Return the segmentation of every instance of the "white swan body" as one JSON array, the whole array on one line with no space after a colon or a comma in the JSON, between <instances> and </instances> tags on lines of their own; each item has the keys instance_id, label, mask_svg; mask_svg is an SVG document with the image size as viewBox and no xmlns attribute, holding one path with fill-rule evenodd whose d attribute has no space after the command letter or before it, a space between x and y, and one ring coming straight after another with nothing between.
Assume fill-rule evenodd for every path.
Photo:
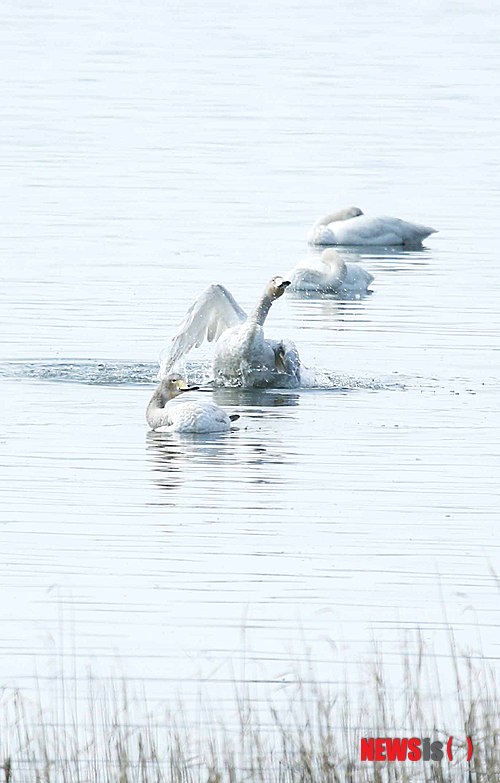
<instances>
[{"instance_id":1,"label":"white swan body","mask_svg":"<svg viewBox=\"0 0 500 783\"><path fill-rule=\"evenodd\" d=\"M274 340L265 338L262 326L248 321L238 327L233 327L224 332L217 344L213 360L213 369L216 382L226 385L235 385L254 388L268 386L278 388L296 388L300 383L300 361L296 346L290 340Z\"/></svg>"},{"instance_id":2,"label":"white swan body","mask_svg":"<svg viewBox=\"0 0 500 783\"><path fill-rule=\"evenodd\" d=\"M364 215L359 208L352 207L330 214L315 223L309 233L308 238L309 243L315 245L387 246L396 245L419 246L425 238L437 230L430 227L405 221L395 217L372 217Z\"/></svg>"},{"instance_id":3,"label":"white swan body","mask_svg":"<svg viewBox=\"0 0 500 783\"><path fill-rule=\"evenodd\" d=\"M290 281L276 277L271 280L252 313L248 316L236 302L228 290L219 284L212 284L206 289L190 308L184 321L161 360L160 377L170 372L173 367L192 347L201 345L205 341L217 340L213 360L214 379L217 384L248 387L261 387L294 388L300 385L300 361L296 347L291 341L269 339L264 337L263 325L273 302L283 294Z\"/></svg>"},{"instance_id":4,"label":"white swan body","mask_svg":"<svg viewBox=\"0 0 500 783\"><path fill-rule=\"evenodd\" d=\"M175 397L184 392L197 390L199 387L188 387L182 378L174 375L170 375L163 379L155 391L148 405L146 412L146 418L151 430L191 434L202 433L214 433L228 431L233 421L239 418L238 414L229 416L222 408L211 402L189 401L181 402L176 401Z\"/></svg>"},{"instance_id":5,"label":"white swan body","mask_svg":"<svg viewBox=\"0 0 500 783\"><path fill-rule=\"evenodd\" d=\"M333 294L346 298L355 299L366 295L370 284L374 279L370 273L357 264L345 262L343 258L333 249L327 249L322 252L319 258L309 258L298 264L287 276L291 279L291 284L288 290L294 292L309 292Z\"/></svg>"}]
</instances>

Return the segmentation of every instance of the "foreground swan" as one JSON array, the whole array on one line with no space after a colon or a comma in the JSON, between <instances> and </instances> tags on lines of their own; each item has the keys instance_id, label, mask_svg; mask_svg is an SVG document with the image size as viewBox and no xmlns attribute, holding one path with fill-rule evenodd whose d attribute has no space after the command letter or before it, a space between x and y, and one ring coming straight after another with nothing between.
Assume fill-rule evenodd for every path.
<instances>
[{"instance_id":1,"label":"foreground swan","mask_svg":"<svg viewBox=\"0 0 500 783\"><path fill-rule=\"evenodd\" d=\"M211 284L200 296L190 308L183 323L162 358L160 372L160 377L168 374L176 363L195 346L199 346L205 341L217 341L213 362L214 379L217 384L250 387L261 387L294 388L300 385L300 359L296 348L292 341L265 339L263 325L273 302L283 294L290 282L280 277L274 277L266 287L255 308L248 317L236 302L228 290L220 284Z\"/></svg>"},{"instance_id":2,"label":"foreground swan","mask_svg":"<svg viewBox=\"0 0 500 783\"><path fill-rule=\"evenodd\" d=\"M336 245L381 246L396 245L419 246L425 238L437 230L430 227L412 223L394 217L367 217L358 207L351 207L346 209L330 214L315 223L309 233L308 238L309 243L315 245Z\"/></svg>"},{"instance_id":3,"label":"foreground swan","mask_svg":"<svg viewBox=\"0 0 500 783\"><path fill-rule=\"evenodd\" d=\"M374 279L372 275L357 264L347 263L334 249L327 249L322 252L319 258L308 258L298 264L289 274L291 281L289 291L296 292L311 292L333 294L348 298L358 298L367 294L369 286Z\"/></svg>"},{"instance_id":4,"label":"foreground swan","mask_svg":"<svg viewBox=\"0 0 500 783\"><path fill-rule=\"evenodd\" d=\"M184 379L176 375L169 375L161 381L154 393L147 407L146 418L151 430L157 430L184 433L208 433L221 432L229 430L232 422L238 419L240 415L227 415L223 409L211 402L188 401L171 403L177 396L185 392L198 390L198 386L188 387Z\"/></svg>"}]
</instances>

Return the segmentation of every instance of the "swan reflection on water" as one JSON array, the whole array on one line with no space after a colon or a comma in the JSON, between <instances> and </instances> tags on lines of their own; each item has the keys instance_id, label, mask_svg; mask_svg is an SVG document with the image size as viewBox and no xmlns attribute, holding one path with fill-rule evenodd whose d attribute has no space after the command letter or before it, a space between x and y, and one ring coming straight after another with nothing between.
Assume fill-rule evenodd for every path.
<instances>
[{"instance_id":1,"label":"swan reflection on water","mask_svg":"<svg viewBox=\"0 0 500 783\"><path fill-rule=\"evenodd\" d=\"M238 493L241 488L264 484L275 485L283 483L282 471L277 472L277 467L294 460L294 455L280 448L275 439L270 443L256 438L234 439L233 434L209 435L204 438L166 433L149 431L146 438L148 460L152 471L154 482L159 489L169 492L179 490L188 484L202 493L202 505L206 505L206 498L210 497L214 500L214 492L218 493L218 501L225 492L234 493L236 486Z\"/></svg>"},{"instance_id":2,"label":"swan reflection on water","mask_svg":"<svg viewBox=\"0 0 500 783\"><path fill-rule=\"evenodd\" d=\"M204 505L208 496L213 497L214 491L223 493L252 487L258 484L282 484L284 480L282 466L296 460L293 451L281 443L280 437L272 426L277 417L286 417L285 408L298 405L299 395L227 388L216 390L214 399L227 405L237 405L241 416L239 427L235 427L229 432L192 435L165 432L149 431L146 435L147 458L157 487L164 491L180 490L186 483ZM245 420L251 422L245 427ZM284 409L278 413L277 408Z\"/></svg>"},{"instance_id":3,"label":"swan reflection on water","mask_svg":"<svg viewBox=\"0 0 500 783\"><path fill-rule=\"evenodd\" d=\"M432 248L424 247L415 248L366 246L362 247L344 247L335 247L336 253L349 263L363 263L374 261L376 265L369 267L370 271L377 270L389 271L398 273L403 272L409 268L427 267L434 252ZM310 247L309 254L312 258L320 259L325 248Z\"/></svg>"},{"instance_id":4,"label":"swan reflection on water","mask_svg":"<svg viewBox=\"0 0 500 783\"><path fill-rule=\"evenodd\" d=\"M369 300L366 298L354 300L343 299L330 295L320 295L301 297L289 296L291 308L295 318L301 321L301 329L315 329L319 326L324 330L337 329L338 322L354 323L358 326L364 323L369 324L371 321L369 308Z\"/></svg>"},{"instance_id":5,"label":"swan reflection on water","mask_svg":"<svg viewBox=\"0 0 500 783\"><path fill-rule=\"evenodd\" d=\"M238 406L238 410L243 420L244 416L244 408L248 408L252 416L262 418L266 416L267 408L293 407L299 405L300 397L300 393L284 390L262 389L247 389L239 387L215 387L213 397L215 402L222 406ZM243 426L243 422L240 420L239 424ZM272 415L276 418L275 410Z\"/></svg>"},{"instance_id":6,"label":"swan reflection on water","mask_svg":"<svg viewBox=\"0 0 500 783\"><path fill-rule=\"evenodd\" d=\"M177 489L184 484L187 473L201 464L211 465L215 462L219 465L230 462L234 457L232 449L228 449L225 443L230 433L211 433L203 435L190 435L157 431L149 431L146 436L146 442L149 462L154 475L154 480L159 488L167 490Z\"/></svg>"},{"instance_id":7,"label":"swan reflection on water","mask_svg":"<svg viewBox=\"0 0 500 783\"><path fill-rule=\"evenodd\" d=\"M416 248L386 247L367 246L362 248L350 248L344 247L335 249L347 262L369 264L368 269L374 273L383 272L405 273L410 269L427 268L434 253L433 249L425 247ZM320 254L316 249L315 253Z\"/></svg>"}]
</instances>

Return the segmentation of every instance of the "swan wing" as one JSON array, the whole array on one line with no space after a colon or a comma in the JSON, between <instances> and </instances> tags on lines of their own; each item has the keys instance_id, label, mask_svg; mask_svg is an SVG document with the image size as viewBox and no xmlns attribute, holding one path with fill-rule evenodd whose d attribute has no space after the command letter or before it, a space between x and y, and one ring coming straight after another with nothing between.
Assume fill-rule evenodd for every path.
<instances>
[{"instance_id":1,"label":"swan wing","mask_svg":"<svg viewBox=\"0 0 500 783\"><path fill-rule=\"evenodd\" d=\"M364 269L364 268L351 263L346 265L346 273L343 281L344 285L362 288L366 289L374 280L374 276Z\"/></svg>"},{"instance_id":2,"label":"swan wing","mask_svg":"<svg viewBox=\"0 0 500 783\"><path fill-rule=\"evenodd\" d=\"M417 244L436 231L432 228L391 217L373 217L362 215L343 222L331 223L328 227L334 234L338 244L367 245L396 245L416 243Z\"/></svg>"},{"instance_id":3,"label":"swan wing","mask_svg":"<svg viewBox=\"0 0 500 783\"><path fill-rule=\"evenodd\" d=\"M216 341L224 331L245 321L247 317L245 311L241 308L227 289L222 284L210 284L189 309L184 320L169 346L163 350L160 359L161 363L160 377L164 377L178 361L194 347L200 346L205 340L209 342Z\"/></svg>"}]
</instances>

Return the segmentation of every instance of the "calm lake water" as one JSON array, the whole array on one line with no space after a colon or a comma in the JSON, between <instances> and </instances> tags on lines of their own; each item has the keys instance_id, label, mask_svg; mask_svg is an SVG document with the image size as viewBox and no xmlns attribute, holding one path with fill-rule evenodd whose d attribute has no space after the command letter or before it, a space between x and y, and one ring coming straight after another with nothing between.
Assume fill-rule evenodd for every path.
<instances>
[{"instance_id":1,"label":"calm lake water","mask_svg":"<svg viewBox=\"0 0 500 783\"><path fill-rule=\"evenodd\" d=\"M399 660L402 640L417 627L438 655L447 656L449 625L461 647L500 659L498 573L500 264L497 239L500 198L499 14L495 2L342 3L186 2L7 2L0 12L2 64L0 362L2 390L0 450L2 518L1 633L2 685L50 689L54 676L123 676L159 699L178 695L189 704L202 683L222 702L237 681L258 683L261 697L309 657L320 680L358 682L376 643L389 663ZM148 433L144 418L161 351L195 298L211 280L224 283L245 308L251 305L268 279L307 255L306 230L321 214L352 204L437 227L422 251L380 250L351 252L375 277L372 296L353 302L283 298L272 309L266 331L294 339L317 387L287 392L218 390L215 399L241 417L237 430L221 437L189 439ZM206 362L210 349L191 355L194 362Z\"/></svg>"}]
</instances>

